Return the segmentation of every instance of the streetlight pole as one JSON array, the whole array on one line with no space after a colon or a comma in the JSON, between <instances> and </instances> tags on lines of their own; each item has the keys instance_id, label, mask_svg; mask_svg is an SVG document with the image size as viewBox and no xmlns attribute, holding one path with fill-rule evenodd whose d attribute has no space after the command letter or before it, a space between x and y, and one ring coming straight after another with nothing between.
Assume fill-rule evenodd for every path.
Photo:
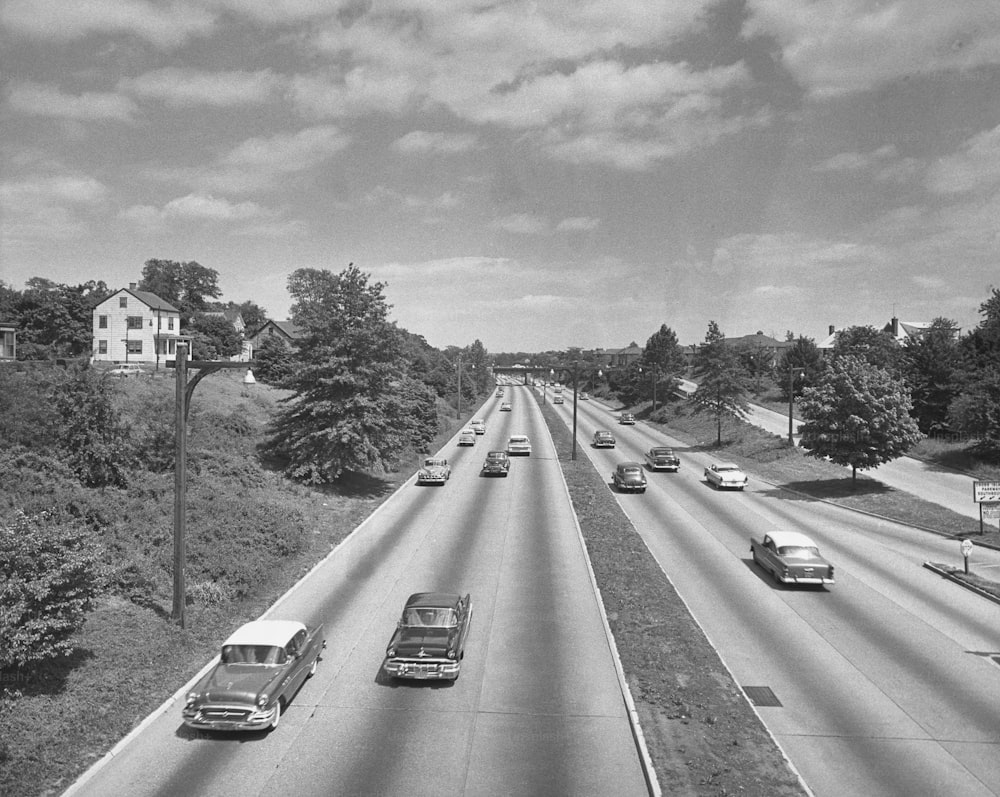
<instances>
[{"instance_id":1,"label":"streetlight pole","mask_svg":"<svg viewBox=\"0 0 1000 797\"><path fill-rule=\"evenodd\" d=\"M461 408L461 379L462 375L461 360L461 352L457 356L457 418L461 419L462 415Z\"/></svg>"},{"instance_id":2,"label":"streetlight pole","mask_svg":"<svg viewBox=\"0 0 1000 797\"><path fill-rule=\"evenodd\" d=\"M202 378L219 370L228 369L247 369L248 373L244 380L248 385L255 381L249 370L256 366L256 361L234 362L210 361L188 361L188 343L177 343L176 361L167 361L165 366L175 368L176 389L175 420L175 472L173 602L171 616L181 627L185 627L186 587L185 576L186 544L186 445L188 412L193 391ZM189 367L199 371L189 383L187 376Z\"/></svg>"},{"instance_id":3,"label":"streetlight pole","mask_svg":"<svg viewBox=\"0 0 1000 797\"><path fill-rule=\"evenodd\" d=\"M794 446L793 410L794 408L793 402L794 398L794 375L796 372L805 373L806 369L800 367L798 368L790 367L789 372L789 378L788 391L789 395L788 424L788 441L790 446Z\"/></svg>"}]
</instances>

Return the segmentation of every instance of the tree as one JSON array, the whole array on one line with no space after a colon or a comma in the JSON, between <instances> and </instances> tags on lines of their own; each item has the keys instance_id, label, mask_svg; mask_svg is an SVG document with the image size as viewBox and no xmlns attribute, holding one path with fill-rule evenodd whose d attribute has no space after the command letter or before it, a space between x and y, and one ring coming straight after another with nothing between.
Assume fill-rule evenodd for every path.
<instances>
[{"instance_id":1,"label":"tree","mask_svg":"<svg viewBox=\"0 0 1000 797\"><path fill-rule=\"evenodd\" d=\"M909 387L913 404L913 413L922 432L928 434L948 428L948 408L958 392L957 376L958 346L955 334L957 328L954 321L939 317L934 320L929 328L919 336L909 338L904 345L901 367Z\"/></svg>"},{"instance_id":2,"label":"tree","mask_svg":"<svg viewBox=\"0 0 1000 797\"><path fill-rule=\"evenodd\" d=\"M663 323L658 331L648 338L640 361L643 369L652 373L660 394L669 393L673 388L676 381L684 371L686 363L682 348L679 344L676 334L671 328Z\"/></svg>"},{"instance_id":3,"label":"tree","mask_svg":"<svg viewBox=\"0 0 1000 797\"><path fill-rule=\"evenodd\" d=\"M242 341L233 324L222 315L216 314L197 313L192 318L186 330L192 335L192 359L213 360L240 354Z\"/></svg>"},{"instance_id":4,"label":"tree","mask_svg":"<svg viewBox=\"0 0 1000 797\"><path fill-rule=\"evenodd\" d=\"M885 368L880 368L857 356L843 355L836 358L816 386L804 389L799 409L804 421L800 428L802 445L812 457L827 458L837 464L851 467L854 481L858 469L867 470L901 456L922 437L916 422L910 415L912 404L905 382Z\"/></svg>"},{"instance_id":5,"label":"tree","mask_svg":"<svg viewBox=\"0 0 1000 797\"><path fill-rule=\"evenodd\" d=\"M78 357L90 354L92 346L92 308L111 293L103 282L89 282L74 286L60 284L44 278L35 277L26 282L26 288L13 302L14 315L18 325L18 359L46 359L60 357Z\"/></svg>"},{"instance_id":6,"label":"tree","mask_svg":"<svg viewBox=\"0 0 1000 797\"><path fill-rule=\"evenodd\" d=\"M693 366L693 378L699 385L692 398L696 412L708 412L715 417L717 424L717 443L721 445L722 419L727 416L737 418L746 417L749 407L746 395L746 374L740 363L736 354L727 344L717 322L710 321L704 342L695 353Z\"/></svg>"},{"instance_id":7,"label":"tree","mask_svg":"<svg viewBox=\"0 0 1000 797\"><path fill-rule=\"evenodd\" d=\"M166 260L151 259L146 261L138 288L152 293L177 307L183 317L208 310L208 300L218 298L222 293L218 285L218 272L193 261L182 263Z\"/></svg>"},{"instance_id":8,"label":"tree","mask_svg":"<svg viewBox=\"0 0 1000 797\"><path fill-rule=\"evenodd\" d=\"M871 326L853 326L843 329L837 333L832 355L834 359L841 356L853 356L860 357L876 367L896 369L900 360L901 348L891 333L884 330L877 330Z\"/></svg>"},{"instance_id":9,"label":"tree","mask_svg":"<svg viewBox=\"0 0 1000 797\"><path fill-rule=\"evenodd\" d=\"M48 514L28 516L18 511L10 524L0 522L0 669L48 660L71 652L70 637L82 623L98 588L96 543L91 533L76 525L57 524Z\"/></svg>"},{"instance_id":10,"label":"tree","mask_svg":"<svg viewBox=\"0 0 1000 797\"><path fill-rule=\"evenodd\" d=\"M777 368L777 382L780 388L784 400L789 400L788 389L788 376L792 375L792 396L800 396L804 387L815 384L827 366L822 354L813 340L807 337L800 336L794 340L794 345L785 350Z\"/></svg>"},{"instance_id":11,"label":"tree","mask_svg":"<svg viewBox=\"0 0 1000 797\"><path fill-rule=\"evenodd\" d=\"M979 371L974 380L965 385L961 393L951 401L948 411L948 422L955 431L962 432L978 439L975 448L989 456L996 457L1000 456L1000 366Z\"/></svg>"},{"instance_id":12,"label":"tree","mask_svg":"<svg viewBox=\"0 0 1000 797\"><path fill-rule=\"evenodd\" d=\"M227 307L237 309L241 315L248 334L252 334L264 326L268 320L268 315L264 309L251 300L248 300L238 304L229 301Z\"/></svg>"},{"instance_id":13,"label":"tree","mask_svg":"<svg viewBox=\"0 0 1000 797\"><path fill-rule=\"evenodd\" d=\"M324 483L338 479L344 471L386 471L395 466L404 448L436 432L436 415L430 414L436 398L430 388L409 375L398 328L389 321L382 283L369 283L369 277L352 264L339 274L313 269L298 269L289 277L289 291L294 300L291 320L304 332L296 342L300 364L284 384L294 392L276 418L267 448L285 460L288 476L310 483Z\"/></svg>"},{"instance_id":14,"label":"tree","mask_svg":"<svg viewBox=\"0 0 1000 797\"><path fill-rule=\"evenodd\" d=\"M281 337L275 335L265 337L260 346L255 350L254 357L256 363L254 374L257 379L267 384L279 387L283 386L296 367L296 356L291 346Z\"/></svg>"}]
</instances>

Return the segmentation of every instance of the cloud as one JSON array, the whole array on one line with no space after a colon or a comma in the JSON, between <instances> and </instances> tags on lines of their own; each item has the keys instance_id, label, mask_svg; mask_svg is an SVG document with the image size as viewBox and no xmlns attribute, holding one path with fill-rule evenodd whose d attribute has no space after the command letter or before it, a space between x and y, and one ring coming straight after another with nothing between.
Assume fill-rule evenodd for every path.
<instances>
[{"instance_id":1,"label":"cloud","mask_svg":"<svg viewBox=\"0 0 1000 797\"><path fill-rule=\"evenodd\" d=\"M11 110L24 115L79 121L101 121L106 120L132 122L138 107L132 100L119 94L104 92L85 92L79 95L72 95L61 92L57 87L28 82L13 84L8 91L7 103Z\"/></svg>"},{"instance_id":2,"label":"cloud","mask_svg":"<svg viewBox=\"0 0 1000 797\"><path fill-rule=\"evenodd\" d=\"M38 176L0 184L0 218L4 219L0 227L0 249L16 244L41 240L67 240L80 237L88 232L86 221L89 215L102 209L108 201L110 191L102 182L86 176L62 175L58 176Z\"/></svg>"},{"instance_id":3,"label":"cloud","mask_svg":"<svg viewBox=\"0 0 1000 797\"><path fill-rule=\"evenodd\" d=\"M91 0L87 2L66 2L62 0L8 0L0 9L0 23L10 31L35 39L63 42L81 38L89 34L132 34L161 48L176 47L195 37L208 35L214 30L216 16L201 3L187 2L148 2L144 0Z\"/></svg>"},{"instance_id":4,"label":"cloud","mask_svg":"<svg viewBox=\"0 0 1000 797\"><path fill-rule=\"evenodd\" d=\"M588 231L595 229L600 225L600 220L595 218L585 217L575 217L564 219L558 223L556 229L561 232Z\"/></svg>"},{"instance_id":5,"label":"cloud","mask_svg":"<svg viewBox=\"0 0 1000 797\"><path fill-rule=\"evenodd\" d=\"M496 220L490 225L495 228L519 235L535 235L549 232L549 223L544 219L528 214L513 214Z\"/></svg>"},{"instance_id":6,"label":"cloud","mask_svg":"<svg viewBox=\"0 0 1000 797\"><path fill-rule=\"evenodd\" d=\"M160 226L175 221L200 221L227 224L241 224L252 221L272 220L275 214L254 202L233 202L210 195L200 194L190 194L171 200L159 208L151 205L136 205L125 210L119 215L125 219L146 226Z\"/></svg>"},{"instance_id":7,"label":"cloud","mask_svg":"<svg viewBox=\"0 0 1000 797\"><path fill-rule=\"evenodd\" d=\"M940 194L953 194L970 192L985 189L993 191L1000 185L1000 126L977 134L967 140L955 154L939 159L929 170L927 176L927 188L933 192Z\"/></svg>"},{"instance_id":8,"label":"cloud","mask_svg":"<svg viewBox=\"0 0 1000 797\"><path fill-rule=\"evenodd\" d=\"M468 152L476 148L477 144L477 136L473 134L450 134L441 132L413 131L396 140L390 145L391 149L405 154L435 152L448 154Z\"/></svg>"},{"instance_id":9,"label":"cloud","mask_svg":"<svg viewBox=\"0 0 1000 797\"><path fill-rule=\"evenodd\" d=\"M864 0L748 0L744 36L771 36L779 45L781 63L807 92L818 99L868 91L892 81L914 75L967 70L1000 63L1000 16L996 12L996 0L963 0L959 3L943 3L938 0L891 0L875 3Z\"/></svg>"},{"instance_id":10,"label":"cloud","mask_svg":"<svg viewBox=\"0 0 1000 797\"><path fill-rule=\"evenodd\" d=\"M148 72L136 78L120 81L119 88L140 97L161 100L173 107L198 106L231 107L245 105L260 105L270 100L283 85L285 80L268 69L253 72L239 71L229 71L210 73L196 70L171 67Z\"/></svg>"}]
</instances>

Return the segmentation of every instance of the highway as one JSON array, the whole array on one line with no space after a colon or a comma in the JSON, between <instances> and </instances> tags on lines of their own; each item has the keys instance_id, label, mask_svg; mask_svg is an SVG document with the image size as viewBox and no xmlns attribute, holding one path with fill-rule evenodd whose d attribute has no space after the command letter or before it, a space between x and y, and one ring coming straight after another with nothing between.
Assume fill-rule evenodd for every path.
<instances>
[{"instance_id":1,"label":"highway","mask_svg":"<svg viewBox=\"0 0 1000 797\"><path fill-rule=\"evenodd\" d=\"M148 719L143 728L67 792L76 795L408 795L647 795L649 791L586 557L552 445L537 405L527 392L508 391L514 411L498 413L499 400L492 396L481 411L488 428L474 448L445 447L454 472L446 486L416 486L411 479L270 611L270 618L324 622L328 645L318 670L284 711L279 727L269 733L217 734L190 731L180 723L180 701ZM378 674L386 645L407 595L428 589L471 593L474 615L461 675L457 682L388 682ZM480 478L479 471L488 448L502 448L513 431L531 435L533 455L515 459L507 478Z\"/></svg>"},{"instance_id":2,"label":"highway","mask_svg":"<svg viewBox=\"0 0 1000 797\"><path fill-rule=\"evenodd\" d=\"M888 795L1000 795L1000 607L939 578L921 566L926 561L961 563L958 543L780 490L752 479L746 491L718 492L703 482L703 469L710 459L642 424L622 427L606 406L594 401L578 403L579 456L588 456L608 482L615 462L641 459L651 445L673 445L683 459L680 473L648 473L647 493L619 495L618 500L741 687L764 687L756 710L811 790L821 797ZM836 567L837 583L827 589L778 587L751 562L749 537L780 528L806 531ZM596 428L612 430L618 441L616 449L594 449L588 444ZM977 566L1000 566L1000 554L976 549ZM555 408L569 427L572 422L572 392L567 390L566 403Z\"/></svg>"}]
</instances>

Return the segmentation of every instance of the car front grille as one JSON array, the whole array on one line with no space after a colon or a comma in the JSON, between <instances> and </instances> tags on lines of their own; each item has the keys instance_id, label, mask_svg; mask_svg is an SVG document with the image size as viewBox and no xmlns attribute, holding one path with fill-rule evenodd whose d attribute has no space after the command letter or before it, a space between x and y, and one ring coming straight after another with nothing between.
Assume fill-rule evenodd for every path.
<instances>
[{"instance_id":1,"label":"car front grille","mask_svg":"<svg viewBox=\"0 0 1000 797\"><path fill-rule=\"evenodd\" d=\"M210 721L214 720L230 722L243 722L248 720L253 710L235 707L216 706L212 706L201 709L201 719Z\"/></svg>"}]
</instances>

